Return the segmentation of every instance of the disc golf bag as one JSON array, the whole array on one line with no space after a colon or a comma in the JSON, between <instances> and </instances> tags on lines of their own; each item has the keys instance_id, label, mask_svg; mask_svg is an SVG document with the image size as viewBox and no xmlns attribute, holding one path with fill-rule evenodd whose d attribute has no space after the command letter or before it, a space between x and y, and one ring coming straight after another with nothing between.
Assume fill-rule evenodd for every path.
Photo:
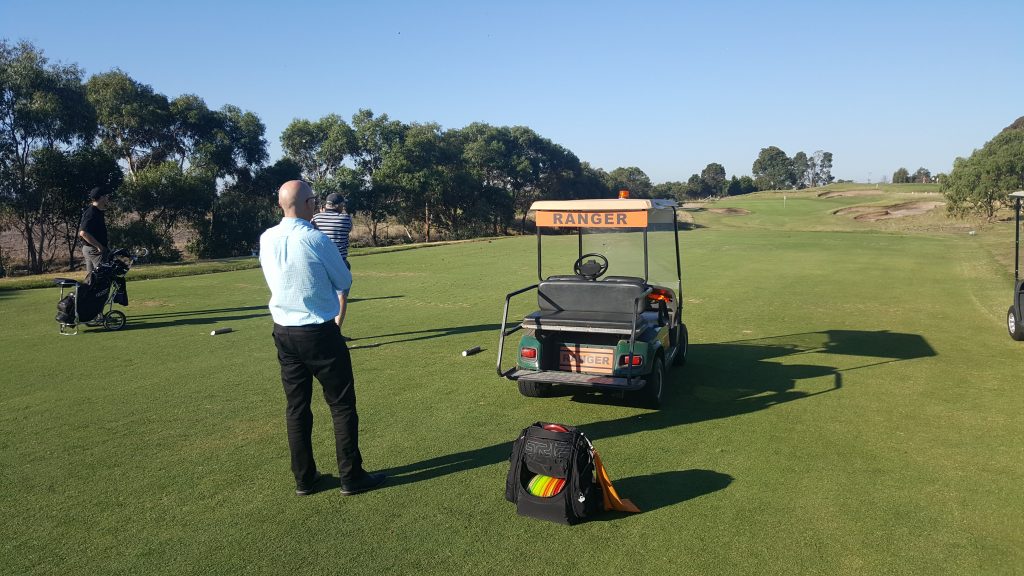
<instances>
[{"instance_id":1,"label":"disc golf bag","mask_svg":"<svg viewBox=\"0 0 1024 576\"><path fill-rule=\"evenodd\" d=\"M542 519L562 524L574 524L584 521L603 509L602 490L595 478L595 467L590 442L581 431L571 426L538 422L522 430L514 444L510 458L510 468L506 481L506 499L516 504L519 515Z\"/></svg>"}]
</instances>

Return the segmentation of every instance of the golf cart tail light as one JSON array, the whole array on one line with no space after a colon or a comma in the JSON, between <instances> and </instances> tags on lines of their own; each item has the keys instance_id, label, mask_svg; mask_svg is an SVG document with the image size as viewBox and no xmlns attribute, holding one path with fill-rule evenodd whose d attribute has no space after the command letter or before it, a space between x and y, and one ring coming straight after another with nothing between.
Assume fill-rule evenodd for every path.
<instances>
[{"instance_id":1,"label":"golf cart tail light","mask_svg":"<svg viewBox=\"0 0 1024 576\"><path fill-rule=\"evenodd\" d=\"M631 196L629 190L627 190L623 189L618 192L618 198L621 199L627 199Z\"/></svg>"},{"instance_id":2,"label":"golf cart tail light","mask_svg":"<svg viewBox=\"0 0 1024 576\"><path fill-rule=\"evenodd\" d=\"M521 351L521 357L525 359L536 359L537 355L537 351L536 348L523 348Z\"/></svg>"},{"instance_id":3,"label":"golf cart tail light","mask_svg":"<svg viewBox=\"0 0 1024 576\"><path fill-rule=\"evenodd\" d=\"M672 293L667 290L660 289L656 289L647 296L648 300L655 301L660 301L671 302L673 299Z\"/></svg>"},{"instance_id":4,"label":"golf cart tail light","mask_svg":"<svg viewBox=\"0 0 1024 576\"><path fill-rule=\"evenodd\" d=\"M634 355L632 359L632 366L634 367L641 366L643 362L643 357L639 355ZM626 366L629 361L629 357L628 354L620 357L619 364L621 366Z\"/></svg>"}]
</instances>

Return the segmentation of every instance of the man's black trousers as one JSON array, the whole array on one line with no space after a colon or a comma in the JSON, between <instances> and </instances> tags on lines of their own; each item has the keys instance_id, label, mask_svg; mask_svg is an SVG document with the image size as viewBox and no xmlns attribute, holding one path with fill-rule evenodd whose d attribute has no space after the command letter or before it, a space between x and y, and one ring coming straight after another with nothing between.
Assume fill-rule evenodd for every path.
<instances>
[{"instance_id":1,"label":"man's black trousers","mask_svg":"<svg viewBox=\"0 0 1024 576\"><path fill-rule=\"evenodd\" d=\"M321 384L324 397L331 410L335 434L339 476L343 485L350 484L361 479L364 474L361 455L358 446L358 417L356 409L356 399L350 354L334 320L322 324L294 327L288 327L275 324L273 334L281 367L281 377L287 402L286 417L288 440L291 453L291 465L298 488L311 488L317 469L314 459L311 440L313 417L310 407L312 396L312 377L316 377Z\"/></svg>"}]
</instances>

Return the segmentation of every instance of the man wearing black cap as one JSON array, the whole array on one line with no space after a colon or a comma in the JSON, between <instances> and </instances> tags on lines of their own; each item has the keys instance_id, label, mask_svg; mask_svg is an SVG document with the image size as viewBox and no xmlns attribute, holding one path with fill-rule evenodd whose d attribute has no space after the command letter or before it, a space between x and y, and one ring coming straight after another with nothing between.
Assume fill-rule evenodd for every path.
<instances>
[{"instance_id":1,"label":"man wearing black cap","mask_svg":"<svg viewBox=\"0 0 1024 576\"><path fill-rule=\"evenodd\" d=\"M351 266L348 261L349 236L352 228L352 217L345 210L345 200L340 194L332 193L327 196L324 210L314 215L311 222L314 227L324 233L336 246L346 267L351 271ZM344 320L346 312L346 302L350 290L338 291L340 310L335 320L340 329Z\"/></svg>"},{"instance_id":2,"label":"man wearing black cap","mask_svg":"<svg viewBox=\"0 0 1024 576\"><path fill-rule=\"evenodd\" d=\"M109 192L99 187L95 187L89 193L90 204L83 213L80 223L78 235L83 242L82 251L87 274L98 267L109 252L108 235L103 212L109 204Z\"/></svg>"}]
</instances>

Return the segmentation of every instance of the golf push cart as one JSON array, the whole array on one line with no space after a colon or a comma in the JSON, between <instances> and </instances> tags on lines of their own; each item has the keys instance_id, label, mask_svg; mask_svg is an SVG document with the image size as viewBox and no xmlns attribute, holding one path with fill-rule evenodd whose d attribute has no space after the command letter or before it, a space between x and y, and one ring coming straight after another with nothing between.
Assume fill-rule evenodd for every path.
<instances>
[{"instance_id":1,"label":"golf push cart","mask_svg":"<svg viewBox=\"0 0 1024 576\"><path fill-rule=\"evenodd\" d=\"M531 397L545 396L554 384L630 394L652 408L660 406L666 377L666 366L685 364L688 341L687 328L681 319L682 305L681 273L675 200L631 199L623 192L618 199L594 200L536 201L531 207L537 222L537 283L506 295L498 348L497 371L500 376L517 382L521 394ZM510 327L508 319L511 298L536 289L538 309ZM523 329L514 366L503 370L502 362L505 337ZM542 258L542 231L549 231L547 244L559 274L545 276ZM572 275L565 275L571 264Z\"/></svg>"},{"instance_id":2,"label":"golf push cart","mask_svg":"<svg viewBox=\"0 0 1024 576\"><path fill-rule=\"evenodd\" d=\"M124 249L118 249L111 252L100 265L91 272L83 282L67 278L54 278L54 283L60 287L60 297L57 307L56 319L60 335L78 335L80 323L92 327L101 326L110 331L117 331L124 327L127 321L126 315L122 311L112 308L116 304L127 307L128 301L125 277L135 263L140 259L148 255L148 249L142 249L133 255Z\"/></svg>"},{"instance_id":3,"label":"golf push cart","mask_svg":"<svg viewBox=\"0 0 1024 576\"><path fill-rule=\"evenodd\" d=\"M1011 338L1018 341L1024 340L1024 283L1019 274L1020 250L1020 233L1021 203L1024 198L1024 191L1019 191L1009 194L1014 200L1015 224L1015 255L1014 290L1012 304L1009 308L1007 315L1007 328Z\"/></svg>"}]
</instances>

